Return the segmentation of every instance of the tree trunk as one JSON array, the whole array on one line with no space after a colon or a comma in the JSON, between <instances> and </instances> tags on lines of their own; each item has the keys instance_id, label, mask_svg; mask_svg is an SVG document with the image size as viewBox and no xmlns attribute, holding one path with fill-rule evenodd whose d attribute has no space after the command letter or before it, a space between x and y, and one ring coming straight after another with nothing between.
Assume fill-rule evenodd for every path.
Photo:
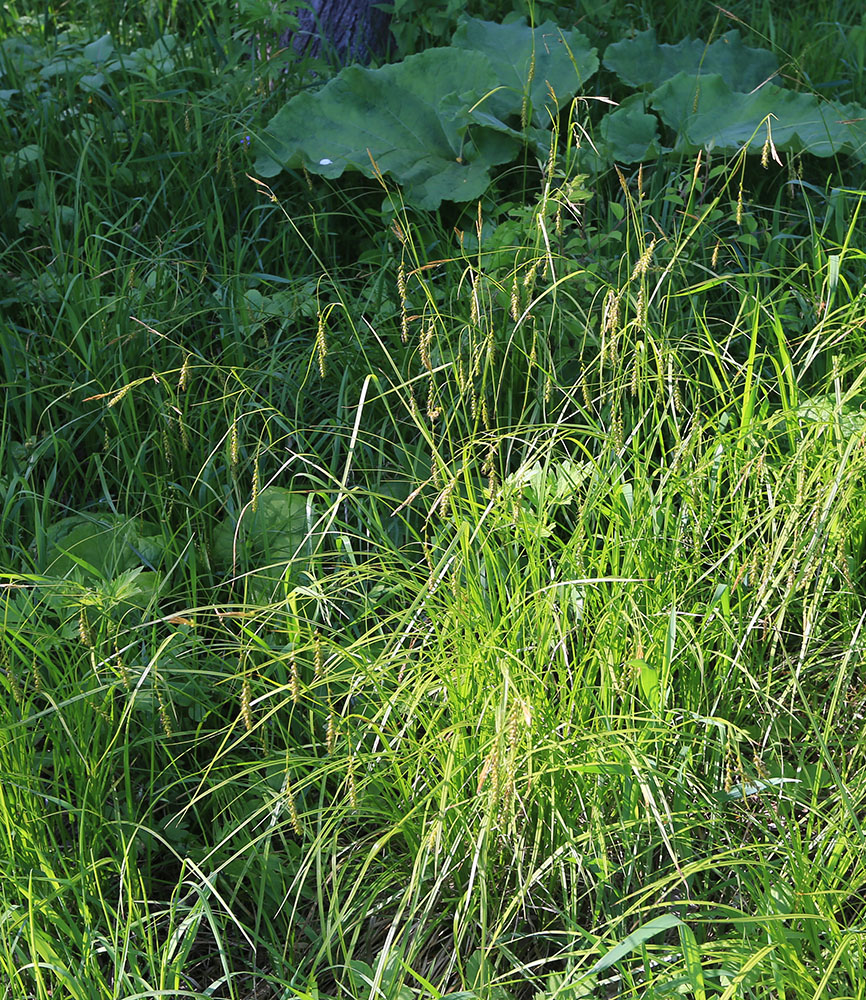
<instances>
[{"instance_id":1,"label":"tree trunk","mask_svg":"<svg viewBox=\"0 0 866 1000\"><path fill-rule=\"evenodd\" d=\"M374 6L382 0L310 0L310 8L298 11L299 27L296 32L288 32L280 38L280 45L285 46L291 43L298 53L314 56L327 55L330 50L342 66L354 60L367 64L373 56L383 54L387 48L389 39L389 15Z\"/></svg>"}]
</instances>

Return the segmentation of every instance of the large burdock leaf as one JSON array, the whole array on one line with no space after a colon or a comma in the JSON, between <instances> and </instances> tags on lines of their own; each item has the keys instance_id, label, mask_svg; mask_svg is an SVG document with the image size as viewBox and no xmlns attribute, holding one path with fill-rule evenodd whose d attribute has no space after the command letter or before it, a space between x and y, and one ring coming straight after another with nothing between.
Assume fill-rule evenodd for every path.
<instances>
[{"instance_id":1,"label":"large burdock leaf","mask_svg":"<svg viewBox=\"0 0 866 1000\"><path fill-rule=\"evenodd\" d=\"M627 98L616 110L605 115L600 124L600 153L610 161L625 163L643 162L657 158L661 151L658 136L658 118L646 112L644 95L638 94Z\"/></svg>"},{"instance_id":2,"label":"large burdock leaf","mask_svg":"<svg viewBox=\"0 0 866 1000\"><path fill-rule=\"evenodd\" d=\"M97 516L73 515L59 520L48 527L44 556L39 562L39 571L47 578L56 581L63 579L75 581L90 595L91 602L106 606L144 609L157 598L164 576L153 568L160 563L165 549L165 541L160 527L141 518L127 518L121 515L104 512ZM66 604L63 592L49 590L49 602L61 612Z\"/></svg>"},{"instance_id":3,"label":"large burdock leaf","mask_svg":"<svg viewBox=\"0 0 866 1000\"><path fill-rule=\"evenodd\" d=\"M294 585L303 582L310 567L313 548L311 533L316 516L311 503L305 496L280 487L272 486L261 491L255 511L249 504L244 508L239 519L229 516L217 527L213 538L212 551L215 564L234 575L246 575L253 596L268 599L283 582L287 581Z\"/></svg>"},{"instance_id":4,"label":"large burdock leaf","mask_svg":"<svg viewBox=\"0 0 866 1000\"><path fill-rule=\"evenodd\" d=\"M525 98L530 118L538 127L549 127L552 113L560 111L597 71L599 64L596 49L591 47L588 39L577 30L564 31L549 21L532 30L523 19L503 25L466 17L453 37L452 45L471 53L473 60L478 52L489 58L500 87L483 105L484 110L501 118L522 113Z\"/></svg>"},{"instance_id":5,"label":"large burdock leaf","mask_svg":"<svg viewBox=\"0 0 866 1000\"><path fill-rule=\"evenodd\" d=\"M550 22L532 30L523 20L504 25L466 18L454 36L451 47L433 49L377 69L348 67L316 93L298 94L275 115L261 139L256 171L265 178L298 166L327 178L337 178L350 169L372 177L386 173L403 186L405 197L421 208L434 209L444 200L467 201L481 197L491 182L492 168L513 160L528 142L542 158L548 156L551 117L564 107L598 68L597 53L579 31L563 32Z\"/></svg>"},{"instance_id":6,"label":"large burdock leaf","mask_svg":"<svg viewBox=\"0 0 866 1000\"><path fill-rule=\"evenodd\" d=\"M632 38L609 45L605 52L604 65L629 85L655 88L682 72L692 77L717 74L738 91L749 92L776 76L778 65L775 56L768 50L749 47L743 44L737 30L729 31L710 45L699 39L687 38L675 45L658 44L654 29L635 34Z\"/></svg>"},{"instance_id":7,"label":"large burdock leaf","mask_svg":"<svg viewBox=\"0 0 866 1000\"><path fill-rule=\"evenodd\" d=\"M651 96L650 103L665 123L677 132L676 151L692 153L700 149L716 150L726 155L735 153L750 143L756 152L762 148L769 130L776 149L794 152L806 151L815 156L826 157L841 153L866 159L866 108L858 105L823 101L814 95L794 92L770 84L750 94L734 92L719 74L698 79L682 73L660 86Z\"/></svg>"},{"instance_id":8,"label":"large burdock leaf","mask_svg":"<svg viewBox=\"0 0 866 1000\"><path fill-rule=\"evenodd\" d=\"M106 513L93 517L74 515L61 519L49 526L44 558L39 565L40 572L52 577L64 577L79 573L87 577L110 579L119 573L159 563L164 547L164 541L159 527L141 519Z\"/></svg>"},{"instance_id":9,"label":"large burdock leaf","mask_svg":"<svg viewBox=\"0 0 866 1000\"><path fill-rule=\"evenodd\" d=\"M711 44L689 38L676 45L659 45L652 29L608 46L603 63L627 83L650 89L642 108L634 96L603 120L598 157L584 157L595 170L608 161L635 162L653 158L662 150L653 131L650 109L675 133L674 151L689 155L702 149L732 156L744 149L758 154L769 138L776 150L808 153L822 158L842 153L866 160L866 109L858 105L823 101L814 95L789 91L768 81L776 79L777 63L771 52L744 46L737 31L730 31Z\"/></svg>"},{"instance_id":10,"label":"large burdock leaf","mask_svg":"<svg viewBox=\"0 0 866 1000\"><path fill-rule=\"evenodd\" d=\"M463 201L479 198L490 184L492 167L513 160L520 147L511 135L473 125L469 111L500 85L488 59L482 54L440 47L375 70L349 66L315 94L299 93L274 116L260 142L266 153L255 161L258 174L272 177L283 168L304 167L310 172L334 179L351 169L373 178L377 170L389 174L404 187L405 195L421 208L434 209L444 200Z\"/></svg>"}]
</instances>

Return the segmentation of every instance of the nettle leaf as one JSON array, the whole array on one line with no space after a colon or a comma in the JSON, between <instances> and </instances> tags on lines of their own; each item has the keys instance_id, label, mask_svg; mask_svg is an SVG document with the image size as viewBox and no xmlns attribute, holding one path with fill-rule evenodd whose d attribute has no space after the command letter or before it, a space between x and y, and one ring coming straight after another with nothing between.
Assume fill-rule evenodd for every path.
<instances>
[{"instance_id":1,"label":"nettle leaf","mask_svg":"<svg viewBox=\"0 0 866 1000\"><path fill-rule=\"evenodd\" d=\"M806 151L815 156L826 157L841 153L866 159L866 108L859 105L822 101L815 95L793 92L770 84L749 94L734 92L719 74L698 79L681 73L658 88L650 97L650 104L677 134L675 150L692 154L701 148L732 154L749 144L758 153L766 140L769 127L776 149L794 152Z\"/></svg>"},{"instance_id":2,"label":"nettle leaf","mask_svg":"<svg viewBox=\"0 0 866 1000\"><path fill-rule=\"evenodd\" d=\"M583 486L593 474L589 463L575 461L569 458L564 458L555 464L547 467L538 462L522 467L507 477L503 485L513 489L536 506L553 505L569 505L578 497Z\"/></svg>"},{"instance_id":3,"label":"nettle leaf","mask_svg":"<svg viewBox=\"0 0 866 1000\"><path fill-rule=\"evenodd\" d=\"M161 575L156 572L146 571L140 566L121 573L109 581L101 590L102 599L113 604L127 604L144 610L157 599L162 581Z\"/></svg>"},{"instance_id":4,"label":"nettle leaf","mask_svg":"<svg viewBox=\"0 0 866 1000\"><path fill-rule=\"evenodd\" d=\"M305 167L308 171L333 179L352 169L373 178L378 170L394 177L421 208L435 208L444 200L465 201L479 197L489 185L491 167L512 160L519 148L512 138L501 133L469 134L469 109L498 85L491 64L483 54L471 59L456 49L431 49L375 70L353 66L345 69L315 94L301 93L288 102L271 121L261 142L267 152L256 161L256 169L262 176L273 176L283 168ZM461 89L455 97L455 81Z\"/></svg>"},{"instance_id":5,"label":"nettle leaf","mask_svg":"<svg viewBox=\"0 0 866 1000\"><path fill-rule=\"evenodd\" d=\"M738 30L731 30L710 44L698 39L687 38L675 45L659 44L653 29L637 33L634 37L609 45L605 52L604 65L618 75L623 82L633 86L656 88L681 72L691 77L718 74L731 86L742 92L749 92L775 77L778 70L778 62L770 51L743 45Z\"/></svg>"},{"instance_id":6,"label":"nettle leaf","mask_svg":"<svg viewBox=\"0 0 866 1000\"><path fill-rule=\"evenodd\" d=\"M551 115L561 110L597 71L599 66L597 51L583 34L576 30L564 31L550 20L532 30L523 18L505 25L466 17L451 40L454 47L485 55L489 59L501 87L483 103L484 111L502 118L522 114L524 98L528 99L531 119L537 126L546 127L550 125Z\"/></svg>"}]
</instances>

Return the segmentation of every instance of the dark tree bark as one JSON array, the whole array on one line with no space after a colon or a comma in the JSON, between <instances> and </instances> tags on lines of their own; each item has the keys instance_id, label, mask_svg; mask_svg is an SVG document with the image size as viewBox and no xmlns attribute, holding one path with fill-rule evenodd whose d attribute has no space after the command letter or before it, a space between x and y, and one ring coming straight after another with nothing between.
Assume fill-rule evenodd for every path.
<instances>
[{"instance_id":1,"label":"dark tree bark","mask_svg":"<svg viewBox=\"0 0 866 1000\"><path fill-rule=\"evenodd\" d=\"M301 9L298 14L300 24L297 32L287 32L280 40L281 46L291 44L299 54L318 56L333 52L342 66L354 60L367 64L373 56L383 54L387 48L389 39L389 15L374 6L382 0L311 0L310 9Z\"/></svg>"}]
</instances>

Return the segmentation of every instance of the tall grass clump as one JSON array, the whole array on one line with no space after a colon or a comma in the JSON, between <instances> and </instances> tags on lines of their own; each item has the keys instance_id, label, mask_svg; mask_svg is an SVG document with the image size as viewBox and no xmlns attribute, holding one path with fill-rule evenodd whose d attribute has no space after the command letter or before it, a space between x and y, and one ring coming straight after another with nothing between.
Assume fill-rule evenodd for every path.
<instances>
[{"instance_id":1,"label":"tall grass clump","mask_svg":"<svg viewBox=\"0 0 866 1000\"><path fill-rule=\"evenodd\" d=\"M301 176L270 187L250 179L247 136L264 123L269 92L249 67L249 36L227 37L214 9L189 5L158 23L124 12L128 48L148 49L137 73L115 73L89 94L59 71L28 89L60 45L69 64L111 12L71 21L66 35L26 52L3 40L16 92L0 104L0 128L18 152L3 160L0 267L3 386L0 680L0 981L9 999L175 997L509 1000L596 997L822 1000L864 997L864 617L864 267L861 182L821 181L802 160L765 168L711 156L586 176L571 134L593 137L591 120L566 120L548 162L504 176L480 204L421 214L371 185L322 190Z\"/></svg>"}]
</instances>

